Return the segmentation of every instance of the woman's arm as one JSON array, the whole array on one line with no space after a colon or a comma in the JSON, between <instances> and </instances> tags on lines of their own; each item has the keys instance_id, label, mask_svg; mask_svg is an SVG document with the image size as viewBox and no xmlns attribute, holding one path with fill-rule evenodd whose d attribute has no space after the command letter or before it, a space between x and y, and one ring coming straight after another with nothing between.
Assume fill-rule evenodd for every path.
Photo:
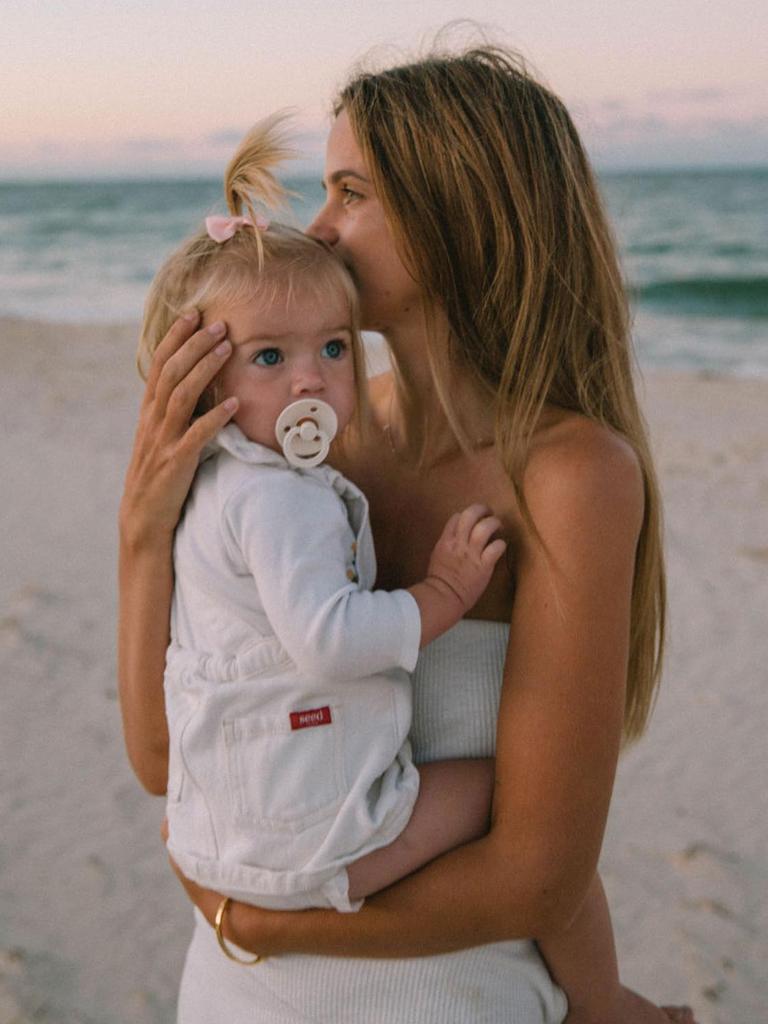
<instances>
[{"instance_id":1,"label":"woman's arm","mask_svg":"<svg viewBox=\"0 0 768 1024\"><path fill-rule=\"evenodd\" d=\"M358 914L343 915L321 910L281 913L262 911L237 902L228 909L225 935L241 947L267 955L293 952L365 957L426 956L505 939L542 936L566 927L577 913L596 870L620 743L628 652L630 605L636 543L643 514L642 482L636 459L627 445L601 427L572 419L564 437L540 445L532 455L524 483L526 496L546 551L522 529L517 548L517 585L498 728L496 782L491 831L485 837L446 854L368 901ZM219 896L185 882L204 914L212 921Z\"/></svg>"},{"instance_id":2,"label":"woman's arm","mask_svg":"<svg viewBox=\"0 0 768 1024\"><path fill-rule=\"evenodd\" d=\"M176 322L156 351L147 382L120 509L118 674L125 741L129 758L139 780L152 794L164 794L167 781L167 732L162 688L173 582L172 561L173 532L195 472L201 449L231 417L237 407L222 403L190 425L191 415L202 392L226 360L232 347L223 342L224 326L197 331L198 314Z\"/></svg>"}]
</instances>

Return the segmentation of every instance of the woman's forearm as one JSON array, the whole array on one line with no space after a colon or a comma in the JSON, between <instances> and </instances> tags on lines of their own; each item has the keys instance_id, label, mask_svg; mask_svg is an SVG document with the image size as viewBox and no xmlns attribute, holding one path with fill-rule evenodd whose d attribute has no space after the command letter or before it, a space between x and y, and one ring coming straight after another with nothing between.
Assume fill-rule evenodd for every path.
<instances>
[{"instance_id":1,"label":"woman's forearm","mask_svg":"<svg viewBox=\"0 0 768 1024\"><path fill-rule=\"evenodd\" d=\"M168 738L164 707L163 680L173 582L172 555L173 533L205 445L236 411L237 401L226 400L192 422L196 402L231 352L230 342L221 342L226 328L221 324L197 331L199 316L194 310L175 322L157 349L149 373L132 452L127 471L120 515L118 672L126 748L135 773L148 791L160 795L167 787Z\"/></svg>"},{"instance_id":2,"label":"woman's forearm","mask_svg":"<svg viewBox=\"0 0 768 1024\"><path fill-rule=\"evenodd\" d=\"M344 914L323 910L267 912L238 902L229 906L224 935L242 948L270 956L294 953L351 957L397 958L435 955L504 940L522 939L565 928L577 911L590 881L578 872L565 870L548 878L512 847L501 854L493 834L440 857L424 868L369 899L358 914ZM211 922L218 902L218 894L202 895L187 883L189 893Z\"/></svg>"},{"instance_id":3,"label":"woman's forearm","mask_svg":"<svg viewBox=\"0 0 768 1024\"><path fill-rule=\"evenodd\" d=\"M170 604L173 584L171 535L159 536L152 541L133 542L124 529L120 545L119 570L119 605L118 668L121 707L126 748L132 767L144 787L153 794L163 795L167 784L168 737L163 694L163 675L169 635Z\"/></svg>"}]
</instances>

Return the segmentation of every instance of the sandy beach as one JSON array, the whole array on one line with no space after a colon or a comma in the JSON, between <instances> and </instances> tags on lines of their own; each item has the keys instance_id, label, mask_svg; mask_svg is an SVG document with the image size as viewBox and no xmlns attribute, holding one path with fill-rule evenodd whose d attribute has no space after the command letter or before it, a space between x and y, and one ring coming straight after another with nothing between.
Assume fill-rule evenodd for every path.
<instances>
[{"instance_id":1,"label":"sandy beach","mask_svg":"<svg viewBox=\"0 0 768 1024\"><path fill-rule=\"evenodd\" d=\"M0 736L0 1024L172 1024L176 989L191 924L191 910L168 868L159 836L163 802L144 793L130 771L123 750L115 677L116 511L141 389L133 367L135 326L66 326L0 319L2 382L2 572L0 576L0 650L3 693ZM671 618L669 648L661 696L648 735L622 758L602 863L614 917L624 980L658 1001L691 1002L702 1024L758 1024L768 1018L768 621L768 380L649 374L643 390L665 497Z\"/></svg>"}]
</instances>

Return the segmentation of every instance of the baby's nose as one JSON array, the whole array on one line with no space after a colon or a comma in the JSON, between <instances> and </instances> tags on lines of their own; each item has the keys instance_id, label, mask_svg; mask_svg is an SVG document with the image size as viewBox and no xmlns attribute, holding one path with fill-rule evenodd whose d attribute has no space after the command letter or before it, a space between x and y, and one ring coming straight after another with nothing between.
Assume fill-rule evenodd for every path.
<instances>
[{"instance_id":1,"label":"baby's nose","mask_svg":"<svg viewBox=\"0 0 768 1024\"><path fill-rule=\"evenodd\" d=\"M306 367L296 371L292 380L292 393L297 396L308 394L316 394L322 391L324 387L323 377L317 369L313 367Z\"/></svg>"}]
</instances>

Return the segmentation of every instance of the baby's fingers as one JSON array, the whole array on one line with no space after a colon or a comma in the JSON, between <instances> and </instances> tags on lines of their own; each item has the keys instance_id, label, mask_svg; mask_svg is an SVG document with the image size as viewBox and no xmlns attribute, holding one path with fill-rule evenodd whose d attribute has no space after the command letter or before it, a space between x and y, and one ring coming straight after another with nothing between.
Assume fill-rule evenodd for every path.
<instances>
[{"instance_id":1,"label":"baby's fingers","mask_svg":"<svg viewBox=\"0 0 768 1024\"><path fill-rule=\"evenodd\" d=\"M507 545L503 539L498 539L493 541L485 547L480 556L481 563L486 569L492 569L505 552Z\"/></svg>"},{"instance_id":2,"label":"baby's fingers","mask_svg":"<svg viewBox=\"0 0 768 1024\"><path fill-rule=\"evenodd\" d=\"M449 541L451 542L455 540L460 520L460 513L453 513L449 518L444 527L441 538L444 541Z\"/></svg>"},{"instance_id":3,"label":"baby's fingers","mask_svg":"<svg viewBox=\"0 0 768 1024\"><path fill-rule=\"evenodd\" d=\"M478 521L472 529L469 538L469 545L476 550L480 550L484 548L494 533L500 529L502 525L501 521L496 517L492 515L486 515Z\"/></svg>"},{"instance_id":4,"label":"baby's fingers","mask_svg":"<svg viewBox=\"0 0 768 1024\"><path fill-rule=\"evenodd\" d=\"M486 506L482 504L474 504L469 506L459 513L456 523L456 539L464 542L468 544L472 533L479 521L490 514L490 509Z\"/></svg>"}]
</instances>

